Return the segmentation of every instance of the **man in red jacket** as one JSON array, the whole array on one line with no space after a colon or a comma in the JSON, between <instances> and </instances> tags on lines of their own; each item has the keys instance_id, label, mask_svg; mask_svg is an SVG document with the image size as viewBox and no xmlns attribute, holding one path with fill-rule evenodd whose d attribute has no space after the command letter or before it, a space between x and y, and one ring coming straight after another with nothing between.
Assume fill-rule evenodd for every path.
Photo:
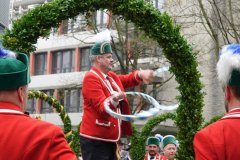
<instances>
[{"instance_id":1,"label":"man in red jacket","mask_svg":"<svg viewBox=\"0 0 240 160\"><path fill-rule=\"evenodd\" d=\"M113 63L112 50L110 43L106 41L97 43L92 47L91 52L92 69L85 75L83 82L82 91L84 103L83 112L83 116L80 128L80 139L81 149L82 155L84 160L115 160L116 142L120 139L121 135L132 136L132 130L130 122L122 121L111 116L105 111L104 106L104 100L112 95L114 95L111 101L110 107L116 112L123 114L131 114L129 104L126 97L124 93L125 89L136 86L142 82L148 83L153 80L153 70L137 70L126 75L118 75L111 71Z\"/></svg>"},{"instance_id":2,"label":"man in red jacket","mask_svg":"<svg viewBox=\"0 0 240 160\"><path fill-rule=\"evenodd\" d=\"M232 44L230 45L224 46L219 60L217 64L217 69L218 77L223 87L225 94L225 102L226 114L221 119L196 133L194 140L195 160L238 160L240 156L240 150L238 138L240 137L240 75L240 44Z\"/></svg>"},{"instance_id":3,"label":"man in red jacket","mask_svg":"<svg viewBox=\"0 0 240 160\"><path fill-rule=\"evenodd\" d=\"M167 160L167 158L159 153L160 147L159 148L160 140L156 137L149 137L147 140L147 152L144 157L144 160Z\"/></svg>"},{"instance_id":4,"label":"man in red jacket","mask_svg":"<svg viewBox=\"0 0 240 160\"><path fill-rule=\"evenodd\" d=\"M21 53L17 54L8 50L0 49L0 129L0 160L77 160L77 158L70 148L65 139L61 128L49 123L31 118L27 115L24 114L25 108L26 108L28 93L27 95L28 88L27 86L30 81L28 66L28 59L27 55Z\"/></svg>"}]
</instances>

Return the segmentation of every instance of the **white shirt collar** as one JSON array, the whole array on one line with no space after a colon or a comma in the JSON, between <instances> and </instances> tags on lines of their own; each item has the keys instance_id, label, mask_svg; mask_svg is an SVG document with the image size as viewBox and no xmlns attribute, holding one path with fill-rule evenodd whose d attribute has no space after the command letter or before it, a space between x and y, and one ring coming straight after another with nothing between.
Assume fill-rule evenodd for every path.
<instances>
[{"instance_id":1,"label":"white shirt collar","mask_svg":"<svg viewBox=\"0 0 240 160\"><path fill-rule=\"evenodd\" d=\"M106 80L107 78L106 79L107 75L104 73L102 71L101 73Z\"/></svg>"},{"instance_id":2,"label":"white shirt collar","mask_svg":"<svg viewBox=\"0 0 240 160\"><path fill-rule=\"evenodd\" d=\"M151 157L148 153L148 160L150 160L150 157ZM156 160L156 154L154 158L155 159L151 159L152 160Z\"/></svg>"}]
</instances>

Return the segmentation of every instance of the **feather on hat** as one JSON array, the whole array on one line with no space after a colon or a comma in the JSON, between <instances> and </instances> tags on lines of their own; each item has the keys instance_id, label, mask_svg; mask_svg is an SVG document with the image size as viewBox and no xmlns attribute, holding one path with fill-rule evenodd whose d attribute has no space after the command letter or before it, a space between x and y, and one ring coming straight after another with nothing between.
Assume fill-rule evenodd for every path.
<instances>
[{"instance_id":1,"label":"feather on hat","mask_svg":"<svg viewBox=\"0 0 240 160\"><path fill-rule=\"evenodd\" d=\"M224 46L221 52L219 60L217 64L217 70L218 78L221 84L224 86L228 85L233 86L240 86L240 44L232 44Z\"/></svg>"},{"instance_id":2,"label":"feather on hat","mask_svg":"<svg viewBox=\"0 0 240 160\"><path fill-rule=\"evenodd\" d=\"M112 53L112 50L110 42L111 38L111 34L109 30L107 28L106 30L95 35L94 39L96 43L95 44L91 49L91 55L99 55L108 53Z\"/></svg>"}]
</instances>

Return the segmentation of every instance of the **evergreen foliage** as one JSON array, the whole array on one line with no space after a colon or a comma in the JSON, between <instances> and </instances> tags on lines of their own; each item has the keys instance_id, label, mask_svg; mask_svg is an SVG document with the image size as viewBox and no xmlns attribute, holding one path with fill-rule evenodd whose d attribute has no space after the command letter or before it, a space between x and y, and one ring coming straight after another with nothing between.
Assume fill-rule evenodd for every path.
<instances>
[{"instance_id":1,"label":"evergreen foliage","mask_svg":"<svg viewBox=\"0 0 240 160\"><path fill-rule=\"evenodd\" d=\"M3 46L12 50L19 51L25 53L31 53L36 49L34 45L39 37L48 37L51 27L57 27L62 20L74 17L81 13L87 15L89 12L101 9L106 9L111 10L113 14L121 16L126 20L132 21L135 25L145 32L148 36L158 42L158 43L163 49L164 54L171 64L170 71L174 73L176 80L179 84L178 89L181 95L177 97L180 105L176 112L175 123L178 129L177 138L180 143L180 147L178 151L178 158L183 160L194 159L193 141L193 137L196 131L200 129L203 121L202 113L203 99L202 85L200 81L200 74L197 69L196 55L193 52L191 47L180 33L180 29L179 26L175 25L167 13L162 13L143 0L73 0L53 0L53 1L42 5L28 12L18 20L14 22L11 30L7 30L3 36ZM71 130L68 125L64 124L64 131ZM139 143L131 147L140 147L144 143ZM135 160L140 160L137 156Z\"/></svg>"}]
</instances>

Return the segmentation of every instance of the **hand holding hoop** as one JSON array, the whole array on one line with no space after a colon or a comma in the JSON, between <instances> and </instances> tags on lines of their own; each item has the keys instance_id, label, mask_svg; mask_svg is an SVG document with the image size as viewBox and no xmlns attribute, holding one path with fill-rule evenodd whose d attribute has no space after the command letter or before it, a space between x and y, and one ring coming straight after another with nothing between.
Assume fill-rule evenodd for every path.
<instances>
[{"instance_id":1,"label":"hand holding hoop","mask_svg":"<svg viewBox=\"0 0 240 160\"><path fill-rule=\"evenodd\" d=\"M110 107L110 101L111 97L108 97L104 102L104 107L107 113L114 117L122 120L127 121L133 122L135 120L144 120L148 118L158 114L160 110L168 110L168 111L176 109L178 107L178 103L177 105L167 106L160 105L154 98L146 94L138 92L125 92L126 95L129 95L140 96L146 100L154 106L155 107L151 108L147 111L141 111L141 112L134 115L125 115L114 112Z\"/></svg>"}]
</instances>

